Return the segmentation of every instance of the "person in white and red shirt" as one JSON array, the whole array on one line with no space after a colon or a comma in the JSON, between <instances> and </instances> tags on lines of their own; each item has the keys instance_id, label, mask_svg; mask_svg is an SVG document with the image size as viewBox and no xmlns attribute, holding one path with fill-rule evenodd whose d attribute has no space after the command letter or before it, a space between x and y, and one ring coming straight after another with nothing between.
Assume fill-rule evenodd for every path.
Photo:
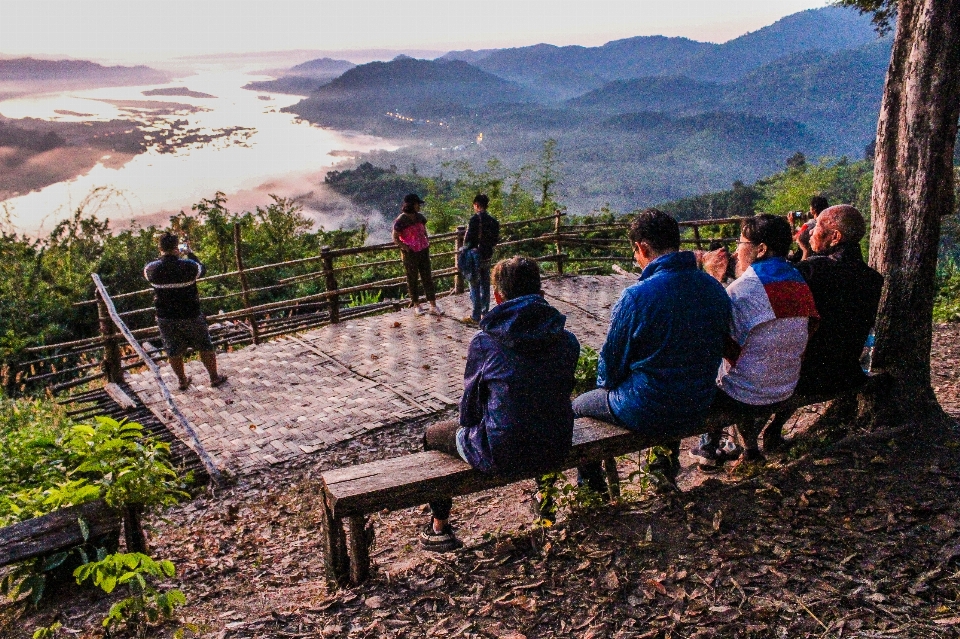
<instances>
[{"instance_id":1,"label":"person in white and red shirt","mask_svg":"<svg viewBox=\"0 0 960 639\"><path fill-rule=\"evenodd\" d=\"M777 405L792 396L799 380L801 365L810 335L816 328L819 317L811 290L799 271L785 259L792 240L789 223L783 217L761 214L743 221L736 256L736 280L726 288L732 304L732 321L717 382L719 389L711 411L734 416L744 444L743 458L749 460L761 458L757 442L761 425L756 417L769 415ZM718 449L720 432L704 433L699 446L690 451L702 468L712 468L725 460ZM729 256L724 248L703 255L704 269L720 281L725 273Z\"/></svg>"},{"instance_id":2,"label":"person in white and red shirt","mask_svg":"<svg viewBox=\"0 0 960 639\"><path fill-rule=\"evenodd\" d=\"M429 304L429 313L440 317L444 313L436 304L434 284L432 278L429 250L429 243L426 227L426 218L420 212L420 208L424 201L416 194L411 193L404 197L401 213L394 221L392 235L393 241L400 249L408 286L411 306L417 315L422 315L428 311L420 304L417 280L421 282L424 294Z\"/></svg>"}]
</instances>

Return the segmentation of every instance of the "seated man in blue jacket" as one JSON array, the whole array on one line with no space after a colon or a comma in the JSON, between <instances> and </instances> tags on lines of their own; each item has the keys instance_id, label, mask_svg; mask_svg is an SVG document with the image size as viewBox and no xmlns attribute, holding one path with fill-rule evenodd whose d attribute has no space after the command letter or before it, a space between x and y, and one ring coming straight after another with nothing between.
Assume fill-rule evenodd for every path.
<instances>
[{"instance_id":1,"label":"seated man in blue jacket","mask_svg":"<svg viewBox=\"0 0 960 639\"><path fill-rule=\"evenodd\" d=\"M465 371L464 390L459 409L459 420L429 425L424 436L424 448L458 456L483 473L510 476L541 474L557 469L571 450L574 421L571 399L580 347L576 337L564 328L566 317L547 303L543 296L538 264L526 257L514 257L495 264L492 277L496 306L483 316L479 331L470 342ZM430 502L432 519L421 532L422 546L441 553L461 546L448 522L452 499Z\"/></svg>"},{"instance_id":2,"label":"seated man in blue jacket","mask_svg":"<svg viewBox=\"0 0 960 639\"><path fill-rule=\"evenodd\" d=\"M597 388L576 398L572 406L577 417L593 417L645 435L676 438L668 466L662 470L672 485L678 471L679 437L691 434L704 419L716 393L716 378L730 321L731 307L728 295L714 278L699 270L694 253L680 250L680 230L675 219L656 209L646 209L634 219L628 231L636 262L643 270L638 282L625 290L612 311L610 327L599 357ZM580 481L601 494L607 489L600 462L580 467Z\"/></svg>"}]
</instances>

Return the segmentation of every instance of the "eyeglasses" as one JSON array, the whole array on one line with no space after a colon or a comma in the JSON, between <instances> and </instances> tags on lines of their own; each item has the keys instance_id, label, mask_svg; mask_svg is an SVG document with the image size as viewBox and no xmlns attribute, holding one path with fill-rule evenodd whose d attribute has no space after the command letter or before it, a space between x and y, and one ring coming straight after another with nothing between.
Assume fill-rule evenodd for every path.
<instances>
[{"instance_id":1,"label":"eyeglasses","mask_svg":"<svg viewBox=\"0 0 960 639\"><path fill-rule=\"evenodd\" d=\"M735 242L739 245L744 244L755 244L757 243L752 241L746 240L738 240Z\"/></svg>"}]
</instances>

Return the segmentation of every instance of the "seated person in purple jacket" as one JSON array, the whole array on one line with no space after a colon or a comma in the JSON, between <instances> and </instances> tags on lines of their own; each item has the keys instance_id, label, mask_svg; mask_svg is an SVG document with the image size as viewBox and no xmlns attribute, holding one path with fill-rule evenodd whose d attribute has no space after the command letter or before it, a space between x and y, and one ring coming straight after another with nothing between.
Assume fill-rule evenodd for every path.
<instances>
[{"instance_id":1,"label":"seated person in purple jacket","mask_svg":"<svg viewBox=\"0 0 960 639\"><path fill-rule=\"evenodd\" d=\"M577 338L564 328L566 317L547 303L543 296L538 265L533 260L518 256L498 262L493 269L492 281L496 306L485 314L469 346L458 422L442 422L429 426L424 436L425 449L442 451L461 458L483 473L510 476L528 476L557 470L571 450L574 421L571 399L580 347ZM422 545L429 550L444 552L461 546L448 522L452 499L430 502L432 518L421 532Z\"/></svg>"}]
</instances>

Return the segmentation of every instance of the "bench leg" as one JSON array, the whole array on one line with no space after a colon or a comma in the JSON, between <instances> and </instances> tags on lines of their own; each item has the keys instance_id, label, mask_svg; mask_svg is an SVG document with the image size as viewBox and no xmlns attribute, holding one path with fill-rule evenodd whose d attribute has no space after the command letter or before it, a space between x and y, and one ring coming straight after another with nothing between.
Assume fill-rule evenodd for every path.
<instances>
[{"instance_id":1,"label":"bench leg","mask_svg":"<svg viewBox=\"0 0 960 639\"><path fill-rule=\"evenodd\" d=\"M350 579L352 584L360 584L368 578L370 570L370 559L369 550L373 540L373 527L368 525L366 517L361 515L349 517L349 553L351 558L350 571Z\"/></svg>"},{"instance_id":2,"label":"bench leg","mask_svg":"<svg viewBox=\"0 0 960 639\"><path fill-rule=\"evenodd\" d=\"M339 587L348 582L350 562L346 546L342 519L335 519L332 515L325 499L323 499L322 530L324 545L324 557L327 574L329 579Z\"/></svg>"},{"instance_id":3,"label":"bench leg","mask_svg":"<svg viewBox=\"0 0 960 639\"><path fill-rule=\"evenodd\" d=\"M127 552L148 554L148 548L146 538L142 526L141 516L143 512L143 506L134 504L123 508L123 528L126 547Z\"/></svg>"},{"instance_id":4,"label":"bench leg","mask_svg":"<svg viewBox=\"0 0 960 639\"><path fill-rule=\"evenodd\" d=\"M610 500L616 500L621 496L619 475L615 457L609 457L603 461L603 466L607 482Z\"/></svg>"}]
</instances>

